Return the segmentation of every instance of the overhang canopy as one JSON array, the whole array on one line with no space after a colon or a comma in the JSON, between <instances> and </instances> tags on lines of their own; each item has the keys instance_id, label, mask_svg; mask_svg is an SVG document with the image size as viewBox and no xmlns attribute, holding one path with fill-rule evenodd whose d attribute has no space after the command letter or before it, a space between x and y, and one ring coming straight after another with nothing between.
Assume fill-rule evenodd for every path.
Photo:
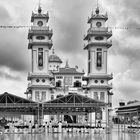
<instances>
[{"instance_id":1,"label":"overhang canopy","mask_svg":"<svg viewBox=\"0 0 140 140\"><path fill-rule=\"evenodd\" d=\"M99 111L107 105L103 102L86 97L75 93L71 93L65 96L60 97L56 99L46 102L40 103L32 101L26 99L12 94L6 93L0 95L0 112L3 112L4 114L8 113L16 115L16 114L21 115L21 114L30 115L37 115L38 113L44 115L48 115L55 114L53 115L64 114L62 115L69 114L83 114Z\"/></svg>"},{"instance_id":2,"label":"overhang canopy","mask_svg":"<svg viewBox=\"0 0 140 140\"><path fill-rule=\"evenodd\" d=\"M56 99L46 102L43 103L44 111L45 114L49 113L52 114L52 113L56 114L60 113L64 114L69 113L89 113L94 112L98 110L102 110L100 109L106 106L106 104L105 103L97 100L92 99L88 97L83 96L75 93L71 93L65 96L59 97L61 98Z\"/></svg>"},{"instance_id":3,"label":"overhang canopy","mask_svg":"<svg viewBox=\"0 0 140 140\"><path fill-rule=\"evenodd\" d=\"M0 112L6 113L17 114L26 114L33 115L35 111L38 106L38 103L34 102L29 100L15 95L5 92L6 93L1 94L0 97Z\"/></svg>"}]
</instances>

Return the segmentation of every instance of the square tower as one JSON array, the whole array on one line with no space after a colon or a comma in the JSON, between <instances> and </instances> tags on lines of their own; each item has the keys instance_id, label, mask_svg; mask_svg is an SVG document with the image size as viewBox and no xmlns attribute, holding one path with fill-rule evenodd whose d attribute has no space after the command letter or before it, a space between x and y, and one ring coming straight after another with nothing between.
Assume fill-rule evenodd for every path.
<instances>
[{"instance_id":1,"label":"square tower","mask_svg":"<svg viewBox=\"0 0 140 140\"><path fill-rule=\"evenodd\" d=\"M113 78L113 76L112 74L108 74L108 69L107 65L108 57L108 50L112 45L112 41L110 40L109 42L109 39L112 35L112 31L109 31L108 27L106 27L106 21L108 20L108 16L109 15L105 14L106 15L100 14L99 8L97 7L94 15L93 12L90 18L88 18L88 22L90 25L86 35L84 36L84 40L88 41L87 42L87 45L84 46L84 49L88 51L88 74L86 78L85 76L85 80L87 80L87 84L86 88L88 91L89 97L93 98L94 99L102 101L108 104L107 112L103 113L103 118L106 122L106 120L107 117L104 116L109 116L110 111L112 106L112 94L110 91L112 88L112 84L110 84L107 82Z\"/></svg>"},{"instance_id":2,"label":"square tower","mask_svg":"<svg viewBox=\"0 0 140 140\"><path fill-rule=\"evenodd\" d=\"M51 38L53 34L53 31L49 29L49 28L47 25L49 18L49 14L47 13L43 14L42 11L41 7L39 5L38 12L39 13L34 13L33 11L31 19L32 25L30 29L29 28L28 38L29 40L28 49L32 50L31 51L31 57L32 61L31 67L31 71L28 76L28 80L30 81L28 85L27 92L26 92L28 99L39 102L44 102L50 100L50 90L51 88L50 84L50 80L52 77L49 71L49 51L51 48L53 44Z\"/></svg>"}]
</instances>

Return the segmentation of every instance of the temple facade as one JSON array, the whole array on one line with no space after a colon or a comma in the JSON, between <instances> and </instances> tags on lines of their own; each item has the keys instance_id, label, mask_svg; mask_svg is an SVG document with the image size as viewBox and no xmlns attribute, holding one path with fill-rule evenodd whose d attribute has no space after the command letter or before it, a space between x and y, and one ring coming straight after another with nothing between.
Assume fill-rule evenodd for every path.
<instances>
[{"instance_id":1,"label":"temple facade","mask_svg":"<svg viewBox=\"0 0 140 140\"><path fill-rule=\"evenodd\" d=\"M25 93L28 99L41 103L49 101L67 95L71 93L75 93L97 100L107 103L107 108L103 109L98 112L87 115L83 115L82 118L83 121L86 120L94 122L95 118L105 121L109 121L109 116L111 116L112 100L113 93L109 91L112 89L112 85L107 82L113 78L112 74L108 74L107 59L108 61L108 49L112 46L112 42L108 40L112 36L112 32L107 28L105 24L108 19L107 14L101 14L99 9L97 6L95 13L92 13L91 17L87 20L90 26L84 38L87 42L87 45L84 46L84 50L88 51L87 62L88 72L80 71L77 66L73 68L69 66L68 61L66 63L64 67L61 66L62 62L61 58L57 56L53 48L52 49L53 44L51 38L54 32L48 27L49 13L43 13L41 8L39 5L38 13L32 13L31 21L33 26L29 29L28 38L29 42L28 47L31 51L32 60L31 67L31 71L28 75L29 84ZM47 121L52 120L59 120L64 121L64 116L51 115L47 117Z\"/></svg>"}]
</instances>

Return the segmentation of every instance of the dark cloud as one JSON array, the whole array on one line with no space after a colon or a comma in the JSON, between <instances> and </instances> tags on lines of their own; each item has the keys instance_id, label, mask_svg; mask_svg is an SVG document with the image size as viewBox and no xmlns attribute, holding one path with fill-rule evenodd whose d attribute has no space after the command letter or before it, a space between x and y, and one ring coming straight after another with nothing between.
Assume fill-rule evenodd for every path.
<instances>
[{"instance_id":1,"label":"dark cloud","mask_svg":"<svg viewBox=\"0 0 140 140\"><path fill-rule=\"evenodd\" d=\"M85 28L87 25L87 17L91 14L86 12L87 7L83 5L87 4L85 3L87 2L83 0L75 1L71 1L62 0L54 2L54 5L53 5L55 9L58 13L58 17L56 14L56 23L54 27L54 35L55 47L56 47L63 52L72 55L70 54L77 53L83 51L83 43L84 45L83 37L86 32L87 28ZM92 9L90 6L90 13ZM87 3L89 3L88 1ZM91 3L91 0L90 1Z\"/></svg>"},{"instance_id":2,"label":"dark cloud","mask_svg":"<svg viewBox=\"0 0 140 140\"><path fill-rule=\"evenodd\" d=\"M11 69L18 71L27 71L29 66L28 62L29 56L27 49L27 42L23 38L27 37L25 35L17 31L13 30L6 29L6 32L5 29L1 29L0 36L3 36L0 39L0 66L5 66L10 68Z\"/></svg>"},{"instance_id":3,"label":"dark cloud","mask_svg":"<svg viewBox=\"0 0 140 140\"><path fill-rule=\"evenodd\" d=\"M5 66L10 68L11 69L18 71L27 71L29 66L28 65L28 57L29 59L27 52L27 36L28 30L24 29L16 29L0 28L0 66ZM5 25L3 26L9 25L13 25L13 19L11 18L9 13L4 7L0 6L0 18L3 20L0 20L0 25Z\"/></svg>"}]
</instances>

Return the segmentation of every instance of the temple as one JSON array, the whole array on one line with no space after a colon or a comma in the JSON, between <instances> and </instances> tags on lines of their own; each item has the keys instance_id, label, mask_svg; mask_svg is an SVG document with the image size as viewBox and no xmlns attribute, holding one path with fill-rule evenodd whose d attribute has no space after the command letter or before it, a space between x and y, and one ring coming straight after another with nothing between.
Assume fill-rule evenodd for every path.
<instances>
[{"instance_id":1,"label":"temple","mask_svg":"<svg viewBox=\"0 0 140 140\"><path fill-rule=\"evenodd\" d=\"M25 93L27 95L27 99L36 102L43 104L57 101L61 98L64 98L72 94L77 95L77 98L85 97L85 99L89 98L101 103L101 102L107 105L97 110L92 111L87 113L78 113L77 111L72 115L64 113L64 109L62 107L61 113L51 113L41 117L46 121L51 121L49 120L58 121L63 121L72 122L72 120L76 120L73 122L87 121L91 123L96 122L95 120L103 120L101 121L109 123L111 114L112 104L112 92L110 92L113 86L107 82L113 78L112 74L108 74L107 59L108 61L108 49L112 46L112 42L108 40L112 35L112 31L109 31L105 24L108 19L107 14L101 14L99 7L96 8L95 13L92 13L91 17L88 18L88 23L90 26L84 38L87 43L83 48L88 52L87 59L88 72L80 71L77 66L72 68L67 61L64 67L62 67L62 61L60 57L56 55L54 48L52 48L53 44L51 39L54 32L48 26L49 17L49 13L43 13L42 9L39 5L38 9L38 13L32 13L31 19L32 25L29 30L28 37L29 42L28 47L31 51L32 60L31 61L31 71L28 75L29 84ZM38 115L34 115L34 119L38 119ZM79 103L77 99L76 101ZM74 104L76 103L74 100ZM71 110L73 106L72 104Z\"/></svg>"}]
</instances>

